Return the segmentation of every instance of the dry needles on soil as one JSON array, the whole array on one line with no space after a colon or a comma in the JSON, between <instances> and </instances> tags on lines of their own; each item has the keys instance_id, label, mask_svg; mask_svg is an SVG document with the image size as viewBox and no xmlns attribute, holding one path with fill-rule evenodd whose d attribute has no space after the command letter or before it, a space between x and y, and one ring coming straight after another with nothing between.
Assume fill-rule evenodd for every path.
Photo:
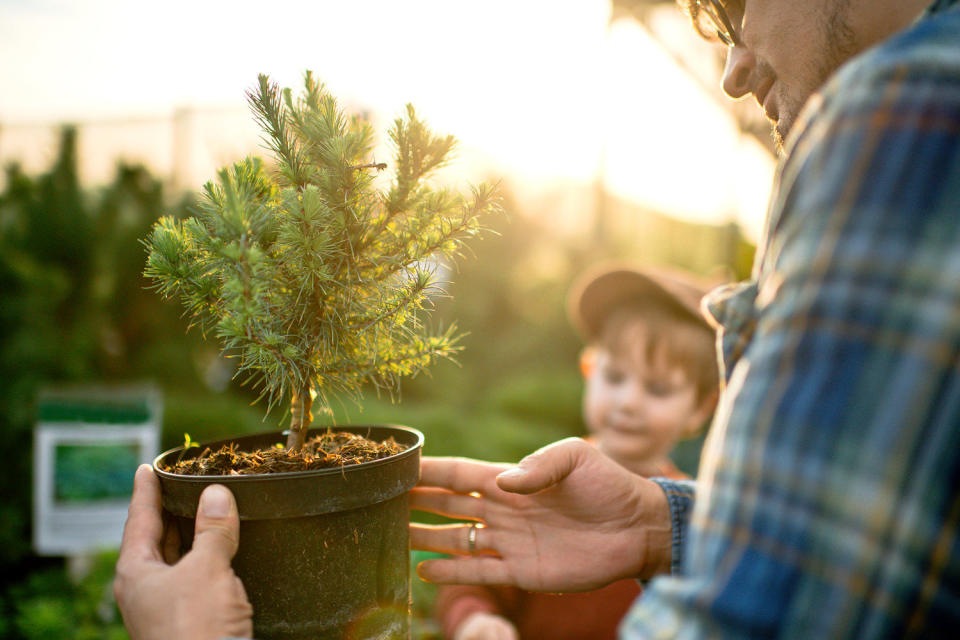
<instances>
[{"instance_id":1,"label":"dry needles on soil","mask_svg":"<svg viewBox=\"0 0 960 640\"><path fill-rule=\"evenodd\" d=\"M291 451L280 446L249 452L239 451L233 442L216 451L205 449L199 456L180 460L164 470L181 475L242 475L289 472L341 467L384 458L402 452L406 447L395 442L392 437L382 442L377 442L353 433L328 431L307 441L300 451Z\"/></svg>"}]
</instances>

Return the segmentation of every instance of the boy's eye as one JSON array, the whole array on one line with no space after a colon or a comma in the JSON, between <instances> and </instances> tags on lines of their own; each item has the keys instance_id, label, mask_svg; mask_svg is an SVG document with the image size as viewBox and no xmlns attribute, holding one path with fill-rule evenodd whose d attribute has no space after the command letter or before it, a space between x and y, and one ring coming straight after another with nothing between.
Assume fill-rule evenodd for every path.
<instances>
[{"instance_id":1,"label":"boy's eye","mask_svg":"<svg viewBox=\"0 0 960 640\"><path fill-rule=\"evenodd\" d=\"M647 391L652 395L662 397L670 395L673 391L673 387L670 385L660 381L648 381L646 384Z\"/></svg>"},{"instance_id":2,"label":"boy's eye","mask_svg":"<svg viewBox=\"0 0 960 640\"><path fill-rule=\"evenodd\" d=\"M619 370L608 367L603 368L603 378L606 383L616 385L622 383L625 379L624 373Z\"/></svg>"}]
</instances>

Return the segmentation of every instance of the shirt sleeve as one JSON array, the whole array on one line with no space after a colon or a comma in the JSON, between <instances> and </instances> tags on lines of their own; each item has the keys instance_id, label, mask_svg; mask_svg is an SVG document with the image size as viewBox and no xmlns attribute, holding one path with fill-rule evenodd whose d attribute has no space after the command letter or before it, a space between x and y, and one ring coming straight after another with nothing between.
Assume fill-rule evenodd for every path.
<instances>
[{"instance_id":1,"label":"shirt sleeve","mask_svg":"<svg viewBox=\"0 0 960 640\"><path fill-rule=\"evenodd\" d=\"M694 502L695 492L695 483L688 480L672 480L665 477L658 477L650 479L659 485L666 495L670 511L671 527L671 574L679 574L682 566L682 560L690 514Z\"/></svg>"},{"instance_id":2,"label":"shirt sleeve","mask_svg":"<svg viewBox=\"0 0 960 640\"><path fill-rule=\"evenodd\" d=\"M750 338L731 372L703 455L695 503L679 572L654 579L620 628L623 638L853 638L931 637L960 624L956 585L960 569L960 297L960 79L955 45L948 65L934 58L854 69L827 87L792 144L771 208L768 240L760 259Z\"/></svg>"}]
</instances>

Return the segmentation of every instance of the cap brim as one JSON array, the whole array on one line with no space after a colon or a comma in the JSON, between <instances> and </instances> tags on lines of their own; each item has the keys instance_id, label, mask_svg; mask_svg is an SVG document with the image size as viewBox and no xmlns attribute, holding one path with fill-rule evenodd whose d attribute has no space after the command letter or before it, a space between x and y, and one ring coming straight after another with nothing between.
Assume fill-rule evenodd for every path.
<instances>
[{"instance_id":1,"label":"cap brim","mask_svg":"<svg viewBox=\"0 0 960 640\"><path fill-rule=\"evenodd\" d=\"M672 307L679 312L686 314L710 328L700 310L700 300L709 288L698 282L691 276L663 268L640 268L622 263L598 267L589 271L574 284L568 298L568 315L571 322L584 339L591 340L599 337L606 319L619 307L651 301Z\"/></svg>"}]
</instances>

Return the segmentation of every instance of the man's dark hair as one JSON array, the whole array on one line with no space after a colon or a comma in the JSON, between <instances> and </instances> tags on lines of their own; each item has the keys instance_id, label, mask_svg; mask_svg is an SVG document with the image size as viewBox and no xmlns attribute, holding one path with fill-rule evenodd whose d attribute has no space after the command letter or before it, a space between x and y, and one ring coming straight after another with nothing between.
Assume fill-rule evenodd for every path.
<instances>
[{"instance_id":1,"label":"man's dark hair","mask_svg":"<svg viewBox=\"0 0 960 640\"><path fill-rule=\"evenodd\" d=\"M717 41L716 30L711 20L707 17L703 15L700 9L698 0L675 0L680 8L690 19L696 32L705 39L712 41ZM720 4L726 9L732 6L737 7L742 9L743 0L721 0Z\"/></svg>"}]
</instances>

